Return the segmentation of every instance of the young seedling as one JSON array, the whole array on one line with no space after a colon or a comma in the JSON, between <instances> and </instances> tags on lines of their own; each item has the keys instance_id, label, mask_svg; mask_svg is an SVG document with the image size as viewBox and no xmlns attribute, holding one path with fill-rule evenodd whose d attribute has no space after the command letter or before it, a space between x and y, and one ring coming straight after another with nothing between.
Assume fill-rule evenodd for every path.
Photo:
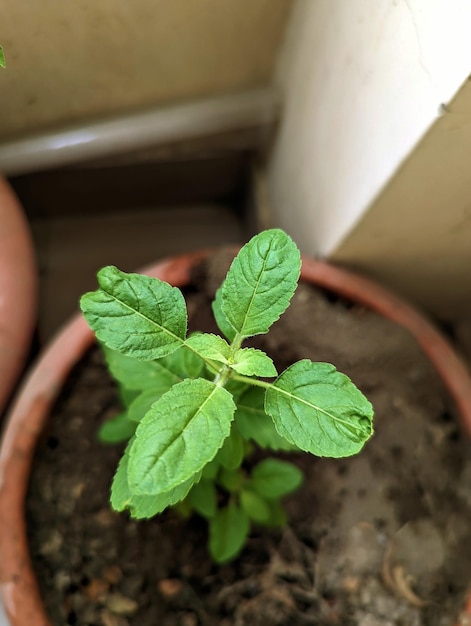
<instances>
[{"instance_id":1,"label":"young seedling","mask_svg":"<svg viewBox=\"0 0 471 626\"><path fill-rule=\"evenodd\" d=\"M101 438L109 442L129 440L111 487L111 504L116 511L129 510L133 518L150 518L172 505L187 515L194 510L209 521L209 549L214 561L223 562L235 557L243 547L252 522L269 526L283 525L287 521L280 501L302 483L302 474L296 466L278 458L265 458L251 467L248 461L256 446L266 449L305 452L320 456L343 457L358 453L372 433L373 407L351 381L331 364L313 362L307 359L296 362L279 375L271 358L260 350L242 345L247 338L266 333L288 306L299 279L301 263L299 249L285 232L273 228L254 237L238 252L212 305L216 322L223 336L198 332L187 336L187 311L181 291L160 280L137 274L126 274L111 265L98 272L99 290L83 295L80 308L105 350L107 363L120 388L124 411L102 427Z\"/></svg>"}]
</instances>

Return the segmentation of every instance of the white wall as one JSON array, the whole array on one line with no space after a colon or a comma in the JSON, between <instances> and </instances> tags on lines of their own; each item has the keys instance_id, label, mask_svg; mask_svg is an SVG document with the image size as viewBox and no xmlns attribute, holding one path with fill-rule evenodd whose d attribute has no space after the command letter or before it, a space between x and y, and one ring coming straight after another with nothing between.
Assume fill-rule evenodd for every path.
<instances>
[{"instance_id":1,"label":"white wall","mask_svg":"<svg viewBox=\"0 0 471 626\"><path fill-rule=\"evenodd\" d=\"M441 112L441 105L449 101L471 71L471 2L466 0L297 0L278 66L277 80L285 99L284 121L268 168L268 191L276 223L291 233L305 252L323 256L330 254L358 221L405 158Z\"/></svg>"}]
</instances>

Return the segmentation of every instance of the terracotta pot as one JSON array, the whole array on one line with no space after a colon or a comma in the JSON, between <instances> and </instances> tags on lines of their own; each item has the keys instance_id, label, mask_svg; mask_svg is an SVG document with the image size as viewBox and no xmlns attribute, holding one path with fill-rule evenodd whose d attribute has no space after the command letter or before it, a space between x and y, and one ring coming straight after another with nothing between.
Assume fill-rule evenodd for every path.
<instances>
[{"instance_id":1,"label":"terracotta pot","mask_svg":"<svg viewBox=\"0 0 471 626\"><path fill-rule=\"evenodd\" d=\"M77 315L61 331L30 372L11 409L0 453L0 580L1 594L12 626L48 626L50 622L43 607L36 580L31 568L26 537L26 528L23 513L24 503L35 445L48 417L50 409L71 369L81 358L94 340L94 336L81 316ZM459 410L465 431L471 435L471 379L463 362L437 330L420 314L397 297L368 280L321 262L303 259L302 278L377 311L410 330L436 367ZM188 282L191 268L195 262L207 256L207 251L166 260L145 269L145 273L156 276L176 286L183 286ZM471 605L464 609L471 618Z\"/></svg>"},{"instance_id":2,"label":"terracotta pot","mask_svg":"<svg viewBox=\"0 0 471 626\"><path fill-rule=\"evenodd\" d=\"M2 414L16 382L20 374L27 356L36 317L36 278L37 274L30 232L22 208L5 179L0 176L0 415Z\"/></svg>"}]
</instances>

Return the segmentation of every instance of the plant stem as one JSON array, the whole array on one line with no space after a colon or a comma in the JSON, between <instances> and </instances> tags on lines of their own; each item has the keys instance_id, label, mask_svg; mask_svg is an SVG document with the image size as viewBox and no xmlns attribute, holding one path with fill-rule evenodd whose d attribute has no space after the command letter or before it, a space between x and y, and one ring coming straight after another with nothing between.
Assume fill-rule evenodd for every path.
<instances>
[{"instance_id":1,"label":"plant stem","mask_svg":"<svg viewBox=\"0 0 471 626\"><path fill-rule=\"evenodd\" d=\"M231 368L226 365L224 365L218 372L214 379L214 383L218 386L223 387L227 381L231 376Z\"/></svg>"},{"instance_id":2,"label":"plant stem","mask_svg":"<svg viewBox=\"0 0 471 626\"><path fill-rule=\"evenodd\" d=\"M265 389L268 389L272 387L272 383L255 378L253 378L233 373L231 379L236 381L255 386L261 387Z\"/></svg>"}]
</instances>

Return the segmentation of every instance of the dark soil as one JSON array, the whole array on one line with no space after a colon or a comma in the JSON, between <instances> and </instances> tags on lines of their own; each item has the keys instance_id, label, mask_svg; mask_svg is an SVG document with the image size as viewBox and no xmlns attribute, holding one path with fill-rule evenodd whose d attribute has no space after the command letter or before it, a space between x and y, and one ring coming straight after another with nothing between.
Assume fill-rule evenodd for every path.
<instances>
[{"instance_id":1,"label":"dark soil","mask_svg":"<svg viewBox=\"0 0 471 626\"><path fill-rule=\"evenodd\" d=\"M196 517L183 521L172 510L148 522L137 522L111 512L108 503L109 486L122 449L103 446L95 438L100 423L119 411L114 384L109 380L98 351L94 349L72 375L53 413L49 429L39 445L27 505L30 539L38 578L54 625L153 626L302 626L306 625L377 626L442 626L455 624L471 572L471 455L468 443L461 438L453 408L437 376L408 333L363 308L339 301L330 295L301 284L291 307L268 335L258 340L282 368L300 357L332 362L365 392L376 408L375 435L359 456L343 460L318 459L300 455L294 457L306 474L304 486L286 502L291 524L280 532L255 528L240 558L225 566L214 566L207 556L205 523ZM209 299L227 267L227 255L222 255L197 272L197 284L210 272L201 292L189 294L191 328L215 329L207 319Z\"/></svg>"}]
</instances>

